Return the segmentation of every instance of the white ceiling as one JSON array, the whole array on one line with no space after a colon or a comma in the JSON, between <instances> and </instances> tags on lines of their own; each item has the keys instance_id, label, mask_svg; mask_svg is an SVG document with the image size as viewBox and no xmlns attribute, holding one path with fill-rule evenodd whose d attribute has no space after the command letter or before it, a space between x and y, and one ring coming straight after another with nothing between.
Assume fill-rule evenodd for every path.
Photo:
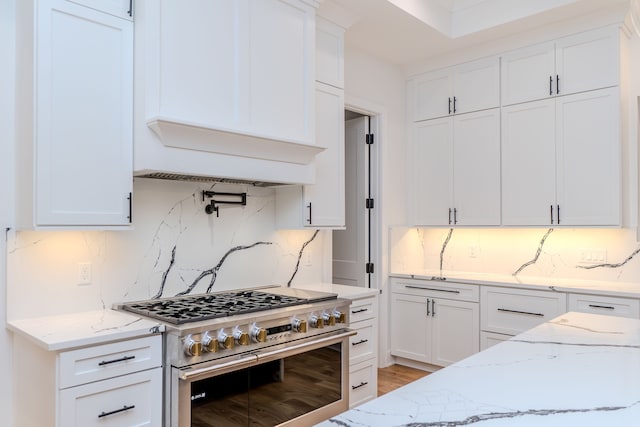
<instances>
[{"instance_id":1,"label":"white ceiling","mask_svg":"<svg viewBox=\"0 0 640 427\"><path fill-rule=\"evenodd\" d=\"M354 48L401 67L408 67L444 53L501 38L543 25L586 14L602 9L628 4L630 0L323 0L319 12L328 16L340 13L346 28L345 43L347 47Z\"/></svg>"}]
</instances>

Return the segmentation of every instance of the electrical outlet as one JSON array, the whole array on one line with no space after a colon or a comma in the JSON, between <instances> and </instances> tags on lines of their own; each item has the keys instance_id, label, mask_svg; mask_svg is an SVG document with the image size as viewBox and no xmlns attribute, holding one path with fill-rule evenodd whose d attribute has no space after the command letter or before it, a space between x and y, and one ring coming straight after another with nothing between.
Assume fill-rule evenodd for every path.
<instances>
[{"instance_id":1,"label":"electrical outlet","mask_svg":"<svg viewBox=\"0 0 640 427\"><path fill-rule=\"evenodd\" d=\"M580 264L601 264L606 263L607 255L606 250L604 249L582 248L584 249L580 249Z\"/></svg>"},{"instance_id":2,"label":"electrical outlet","mask_svg":"<svg viewBox=\"0 0 640 427\"><path fill-rule=\"evenodd\" d=\"M77 282L78 285L87 285L91 284L92 267L91 263L87 262L82 262L77 265L78 269L78 273Z\"/></svg>"},{"instance_id":3,"label":"electrical outlet","mask_svg":"<svg viewBox=\"0 0 640 427\"><path fill-rule=\"evenodd\" d=\"M311 266L312 264L312 253L311 251L307 249L303 254L303 265L306 266Z\"/></svg>"},{"instance_id":4,"label":"electrical outlet","mask_svg":"<svg viewBox=\"0 0 640 427\"><path fill-rule=\"evenodd\" d=\"M478 257L479 249L478 245L470 245L469 248L468 254L469 258L476 258Z\"/></svg>"}]
</instances>

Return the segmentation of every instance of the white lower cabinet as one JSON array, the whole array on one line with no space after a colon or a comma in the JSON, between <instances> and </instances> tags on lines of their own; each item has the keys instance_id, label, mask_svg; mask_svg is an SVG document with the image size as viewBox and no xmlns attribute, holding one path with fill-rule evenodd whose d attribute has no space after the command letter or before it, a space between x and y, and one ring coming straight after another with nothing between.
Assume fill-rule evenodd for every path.
<instances>
[{"instance_id":1,"label":"white lower cabinet","mask_svg":"<svg viewBox=\"0 0 640 427\"><path fill-rule=\"evenodd\" d=\"M350 329L357 331L356 335L352 336L349 341L349 404L350 408L377 397L377 368L378 364L377 357L377 328L378 324L377 315L377 297L376 295L354 300L350 306Z\"/></svg>"},{"instance_id":2,"label":"white lower cabinet","mask_svg":"<svg viewBox=\"0 0 640 427\"><path fill-rule=\"evenodd\" d=\"M94 426L110 427L143 426L153 427L162 425L162 335L149 336L56 352L45 350L18 336L14 341L14 369L23 376L15 388L16 410L15 422L19 426L89 427ZM33 407L38 407L38 411L33 411Z\"/></svg>"},{"instance_id":3,"label":"white lower cabinet","mask_svg":"<svg viewBox=\"0 0 640 427\"><path fill-rule=\"evenodd\" d=\"M391 338L391 355L438 366L447 366L479 351L479 294L477 285L437 282L425 280L407 280L393 279L392 283L390 328Z\"/></svg>"},{"instance_id":4,"label":"white lower cabinet","mask_svg":"<svg viewBox=\"0 0 640 427\"><path fill-rule=\"evenodd\" d=\"M573 311L607 315L640 319L640 300L624 298L591 295L575 294L569 294L568 311Z\"/></svg>"},{"instance_id":5,"label":"white lower cabinet","mask_svg":"<svg viewBox=\"0 0 640 427\"><path fill-rule=\"evenodd\" d=\"M480 349L481 351L500 343L501 342L506 341L512 337L511 335L498 334L496 333L481 331L480 334Z\"/></svg>"},{"instance_id":6,"label":"white lower cabinet","mask_svg":"<svg viewBox=\"0 0 640 427\"><path fill-rule=\"evenodd\" d=\"M484 286L481 289L481 325L482 331L508 335L516 335L554 318L566 312L567 302L566 294L552 291L531 290Z\"/></svg>"}]
</instances>

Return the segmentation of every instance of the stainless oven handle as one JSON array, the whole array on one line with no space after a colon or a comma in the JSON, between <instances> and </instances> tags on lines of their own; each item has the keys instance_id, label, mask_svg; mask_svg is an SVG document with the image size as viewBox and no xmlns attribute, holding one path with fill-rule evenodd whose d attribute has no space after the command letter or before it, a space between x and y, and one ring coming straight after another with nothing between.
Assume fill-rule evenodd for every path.
<instances>
[{"instance_id":1,"label":"stainless oven handle","mask_svg":"<svg viewBox=\"0 0 640 427\"><path fill-rule=\"evenodd\" d=\"M264 353L258 353L257 356L259 361L268 361L282 358L301 352L298 350L311 350L322 347L329 343L337 342L345 338L353 336L357 334L357 330L350 330L348 329L343 332L338 334L313 340L314 341L294 345Z\"/></svg>"},{"instance_id":2,"label":"stainless oven handle","mask_svg":"<svg viewBox=\"0 0 640 427\"><path fill-rule=\"evenodd\" d=\"M178 379L187 381L196 379L203 376L211 376L210 374L223 370L227 370L229 368L241 368L250 366L255 364L259 358L254 354L250 354L250 355L241 359L238 359L222 363L218 363L212 366L208 366L203 368L186 371L179 371Z\"/></svg>"}]
</instances>

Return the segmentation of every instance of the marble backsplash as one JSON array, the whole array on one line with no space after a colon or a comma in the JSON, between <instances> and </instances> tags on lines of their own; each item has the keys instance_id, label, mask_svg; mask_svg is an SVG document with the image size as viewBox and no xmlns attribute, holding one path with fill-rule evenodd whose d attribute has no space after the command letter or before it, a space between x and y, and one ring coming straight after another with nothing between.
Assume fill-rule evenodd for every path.
<instances>
[{"instance_id":1,"label":"marble backsplash","mask_svg":"<svg viewBox=\"0 0 640 427\"><path fill-rule=\"evenodd\" d=\"M625 229L571 229L567 228L495 229L438 229L395 227L390 229L390 272L407 273L427 270L431 271L488 273L523 277L527 276L621 282L640 282L640 245L637 241L635 230Z\"/></svg>"},{"instance_id":2,"label":"marble backsplash","mask_svg":"<svg viewBox=\"0 0 640 427\"><path fill-rule=\"evenodd\" d=\"M273 189L242 185L193 183L143 179L136 179L134 183L133 230L118 231L9 231L7 238L7 317L11 319L98 309L120 302L172 296L180 294L235 289L261 285L318 282L323 280L323 248L330 240L326 233L313 230L275 230L275 198ZM220 205L218 217L206 213L201 191L213 189L223 192L247 192L247 206ZM90 284L79 285L79 264L90 264Z\"/></svg>"}]
</instances>

